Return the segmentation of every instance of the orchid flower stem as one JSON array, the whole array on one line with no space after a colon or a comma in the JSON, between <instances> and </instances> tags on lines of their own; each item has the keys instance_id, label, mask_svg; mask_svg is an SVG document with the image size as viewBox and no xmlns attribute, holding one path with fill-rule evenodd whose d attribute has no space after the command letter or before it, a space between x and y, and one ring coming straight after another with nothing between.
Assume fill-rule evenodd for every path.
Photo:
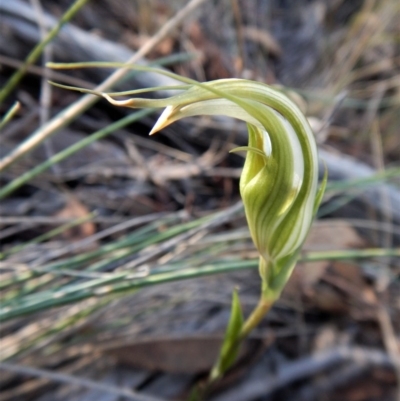
<instances>
[{"instance_id":1,"label":"orchid flower stem","mask_svg":"<svg viewBox=\"0 0 400 401\"><path fill-rule=\"evenodd\" d=\"M237 322L238 314L237 305L241 304L235 305L238 299L234 292L232 303L231 319L228 325L227 332L231 338L230 340L225 339L220 351L220 355L213 367L207 381L201 388L197 390L197 398L191 398L191 400L198 401L204 400L206 396L212 388L214 384L222 378L227 370L233 366L237 360L241 345L251 332L255 329L270 310L276 300L279 298L281 291L280 287L271 286L272 282L264 277L262 280L261 293L259 301L245 321L241 320L239 331L233 335L234 322ZM268 269L264 259L260 256L259 263L259 270L267 275Z\"/></svg>"},{"instance_id":2,"label":"orchid flower stem","mask_svg":"<svg viewBox=\"0 0 400 401\"><path fill-rule=\"evenodd\" d=\"M244 323L236 343L231 343L227 354L234 354L237 348L259 324L270 310L276 299L266 297L262 294L258 303ZM194 396L189 401L204 401L215 383L219 381L225 374L218 369L216 364L211 370L207 381L197 388Z\"/></svg>"},{"instance_id":3,"label":"orchid flower stem","mask_svg":"<svg viewBox=\"0 0 400 401\"><path fill-rule=\"evenodd\" d=\"M275 299L268 298L262 295L261 295L260 299L257 305L244 323L240 335L240 341L242 341L250 334L252 330L258 326L261 321L266 315L270 310L275 301Z\"/></svg>"},{"instance_id":4,"label":"orchid flower stem","mask_svg":"<svg viewBox=\"0 0 400 401\"><path fill-rule=\"evenodd\" d=\"M236 343L231 343L227 354L233 354L236 352L237 348L259 324L269 311L276 300L276 298L267 296L262 292L260 299L258 303L244 323ZM211 371L207 381L197 388L196 391L190 400L199 401L204 401L215 383L219 381L225 374L218 369L216 364Z\"/></svg>"},{"instance_id":5,"label":"orchid flower stem","mask_svg":"<svg viewBox=\"0 0 400 401\"><path fill-rule=\"evenodd\" d=\"M236 343L231 343L230 350L226 353L234 353L238 345L238 343L242 343L255 328L259 325L262 320L270 310L272 306L276 300L276 298L268 297L262 293L260 299L258 303L249 316L243 324L240 334ZM211 371L208 382L207 388L209 389L212 384L223 377L223 373L214 368Z\"/></svg>"}]
</instances>

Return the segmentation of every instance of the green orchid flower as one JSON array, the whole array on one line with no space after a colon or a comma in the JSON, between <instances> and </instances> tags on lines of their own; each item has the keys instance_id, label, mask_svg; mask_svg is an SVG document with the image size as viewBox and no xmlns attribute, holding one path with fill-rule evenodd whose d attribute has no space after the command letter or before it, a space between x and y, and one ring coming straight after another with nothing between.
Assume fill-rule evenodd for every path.
<instances>
[{"instance_id":1,"label":"green orchid flower","mask_svg":"<svg viewBox=\"0 0 400 401\"><path fill-rule=\"evenodd\" d=\"M234 291L231 316L218 359L210 373L209 379L201 394L205 394L209 385L220 378L232 365L237 357L241 341L255 328L280 295L292 272L323 195L327 179L326 173L321 187L317 191L318 171L317 149L313 134L307 120L297 106L280 91L262 83L241 79L228 79L202 83L165 71L149 67L127 66L137 70L157 72L179 80L186 84L173 87L160 87L116 93L101 93L79 88L69 88L102 96L115 105L133 108L165 108L150 134L154 134L176 121L186 117L200 115L224 115L242 120L247 123L249 139L248 146L240 147L233 150L247 152L240 180L240 191L251 236L260 256L259 269L262 282L262 289L259 302L247 319L243 319L238 294ZM181 91L176 95L161 99L132 98L118 101L116 97L159 90L172 89ZM96 63L95 66L112 67L127 67L117 63ZM79 63L74 67L89 67L94 63Z\"/></svg>"},{"instance_id":2,"label":"green orchid flower","mask_svg":"<svg viewBox=\"0 0 400 401\"><path fill-rule=\"evenodd\" d=\"M263 282L263 291L274 293L274 298L278 297L292 270L302 245L310 228L319 199L317 195L318 164L316 144L310 126L298 107L281 92L261 83L240 79L225 79L186 87L183 93L161 100L137 98L119 101L108 95L102 95L115 105L135 108L150 107L166 107L150 133L152 135L174 122L186 117L198 115L224 115L245 121L248 127L249 139L248 146L235 149L235 151L248 151L240 181L240 190L251 235L260 256L260 272Z\"/></svg>"}]
</instances>

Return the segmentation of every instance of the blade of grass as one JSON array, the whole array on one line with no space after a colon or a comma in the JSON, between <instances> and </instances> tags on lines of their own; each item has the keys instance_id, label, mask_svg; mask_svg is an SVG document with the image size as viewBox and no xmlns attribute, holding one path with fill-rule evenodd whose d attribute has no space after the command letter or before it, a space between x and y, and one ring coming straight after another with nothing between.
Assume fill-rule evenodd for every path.
<instances>
[{"instance_id":1,"label":"blade of grass","mask_svg":"<svg viewBox=\"0 0 400 401\"><path fill-rule=\"evenodd\" d=\"M13 104L13 105L7 112L4 116L0 122L0 130L5 127L8 123L20 109L20 104L18 101Z\"/></svg>"},{"instance_id":2,"label":"blade of grass","mask_svg":"<svg viewBox=\"0 0 400 401\"><path fill-rule=\"evenodd\" d=\"M64 232L69 229L75 227L93 219L94 214L88 214L88 215L75 219L72 221L62 225L47 232L23 244L15 246L0 254L0 259L4 259L6 257L16 253L24 249L29 246L34 244L38 244Z\"/></svg>"},{"instance_id":3,"label":"blade of grass","mask_svg":"<svg viewBox=\"0 0 400 401\"><path fill-rule=\"evenodd\" d=\"M46 124L35 131L29 137L6 156L0 160L0 171L2 171L25 154L33 149L61 128L67 125L100 99L92 95L86 95L71 105L58 114ZM206 0L190 0L182 9L161 27L159 31L144 44L125 64L134 64L147 54L162 40L175 29L177 25L184 21L191 12ZM101 84L95 89L98 91L104 91L111 87L121 80L130 70L126 68L120 68L111 75Z\"/></svg>"},{"instance_id":4,"label":"blade of grass","mask_svg":"<svg viewBox=\"0 0 400 401\"><path fill-rule=\"evenodd\" d=\"M30 296L25 299L21 299L13 305L4 306L0 310L0 320L5 321L12 318L31 313L93 297L103 296L109 294L121 292L132 291L149 286L186 279L190 279L213 274L217 274L258 267L258 260L231 260L204 266L200 268L186 268L164 273L150 275L146 277L129 280L126 272L120 272L116 273L111 277L100 279L96 279L74 286L62 287L55 291L46 291L35 295L34 297ZM363 258L395 256L400 258L400 248L391 249L375 248L370 249L314 252L310 252L300 258L301 261L340 260L350 260Z\"/></svg>"},{"instance_id":5,"label":"blade of grass","mask_svg":"<svg viewBox=\"0 0 400 401\"><path fill-rule=\"evenodd\" d=\"M131 257L139 257L141 254L135 254L145 248L160 243L159 247L171 246L183 238L180 234L189 231L183 236L189 236L196 232L196 227L202 224L206 224L216 216L210 215L184 224L174 225L168 229L160 233L158 231L158 227L162 224L166 224L171 217L145 227L117 242L104 246L100 249L73 257L67 260L62 261L49 265L37 268L30 266L30 272L25 272L14 278L2 281L0 288L6 288L13 284L17 284L21 285L31 279L27 284L20 288L20 292L11 292L3 296L3 305L14 302L23 294L25 296L54 281L55 276L68 276L86 278L94 278L92 272L103 270L110 270L114 264L122 265L124 258ZM77 268L82 269L84 262L89 262L107 253L111 253L109 257L88 266L84 272L73 270L71 268ZM112 274L107 273L100 276L98 274L95 278L105 279L109 278L113 279ZM132 271L133 267L129 267L128 275L132 275ZM229 213L224 213L225 217L229 216ZM236 208L230 208L235 212ZM222 213L216 213L217 217ZM174 243L170 243L171 237ZM166 244L161 242L167 240ZM151 255L156 251L152 250ZM37 277L41 274L45 276Z\"/></svg>"},{"instance_id":6,"label":"blade of grass","mask_svg":"<svg viewBox=\"0 0 400 401\"><path fill-rule=\"evenodd\" d=\"M3 187L0 191L0 199L2 199L10 194L15 190L55 164L56 164L92 143L110 134L115 131L124 127L152 113L153 109L145 109L135 113L133 113L117 121L70 146L64 150L56 154L44 162L38 165L32 169L21 175Z\"/></svg>"},{"instance_id":7,"label":"blade of grass","mask_svg":"<svg viewBox=\"0 0 400 401\"><path fill-rule=\"evenodd\" d=\"M76 0L68 10L64 14L60 19L58 23L51 29L43 40L38 43L30 53L26 59L25 63L15 72L5 85L0 92L0 103L4 101L4 100L16 86L25 74L29 66L33 64L39 57L45 48L56 36L64 25L74 17L74 15L90 0Z\"/></svg>"},{"instance_id":8,"label":"blade of grass","mask_svg":"<svg viewBox=\"0 0 400 401\"><path fill-rule=\"evenodd\" d=\"M60 261L37 268L33 267L29 267L29 271L19 272L17 276L7 279L3 279L0 285L0 289L5 290L12 286L18 285L18 291L12 290L2 294L3 306L7 303L13 302L23 295L25 296L39 290L44 286L48 287L52 282L55 288L60 286L56 280L59 276L70 277L70 284L74 278L99 278L110 277L110 273L95 273L96 271L116 263L125 257L132 255L144 246L139 244L152 239L157 232L156 225L150 225L138 230L133 234L123 239L112 244L108 244L97 250L77 255L65 260ZM109 257L94 263L93 261L106 254L110 254ZM81 271L89 262L93 263L83 271ZM167 222L165 219L161 224ZM150 241L150 246L154 243Z\"/></svg>"},{"instance_id":9,"label":"blade of grass","mask_svg":"<svg viewBox=\"0 0 400 401\"><path fill-rule=\"evenodd\" d=\"M138 265L142 264L150 258L157 256L160 252L164 252L177 244L194 235L200 230L224 223L227 220L233 215L241 211L242 205L239 203L229 209L182 224L175 225L160 233L156 229L155 232L150 232L147 238L138 237L135 233L135 240L133 243L130 235L128 238L130 247L126 247L127 243L127 238L112 244L111 255L107 258L88 266L84 272L78 272L75 270L66 269L66 266L72 267L81 268L83 259L91 260L95 256L106 253L111 249L107 245L101 249L85 255L79 255L71 260L67 261L62 261L52 265L38 268L31 267L31 276L28 274L23 274L15 279L3 280L1 287L7 287L12 284L20 283L36 276L41 273L50 273L35 280L36 284L31 281L21 288L20 292L12 292L4 296L3 305L11 303L18 299L21 294L27 295L37 290L53 281L55 276L68 276L88 278L94 278L90 272L102 270L110 270L123 264L126 272L126 277L132 278L132 276L142 276L142 273L135 273L134 268ZM103 274L102 276L96 275L97 279L114 279L113 274ZM158 243L157 247L145 252L147 247L153 246ZM124 262L124 258L132 259L132 255L134 258L132 262ZM149 226L140 230L142 233L148 230ZM143 249L145 253L140 253Z\"/></svg>"},{"instance_id":10,"label":"blade of grass","mask_svg":"<svg viewBox=\"0 0 400 401\"><path fill-rule=\"evenodd\" d=\"M341 181L335 182L329 182L326 189L326 192L337 191L342 191L340 192L348 191L352 189L357 189L365 187L370 185L377 184L381 183L392 178L400 177L400 167L392 167L394 168L389 168L384 171L377 172L377 173L370 176L352 180Z\"/></svg>"},{"instance_id":11,"label":"blade of grass","mask_svg":"<svg viewBox=\"0 0 400 401\"><path fill-rule=\"evenodd\" d=\"M96 302L90 302L89 305L82 305L76 313L68 313L62 314L58 320L52 322L46 326L38 329L29 335L28 339L25 337L23 342L19 341L17 349L8 349L6 350L2 349L0 360L6 360L19 355L25 351L39 344L39 343L47 338L64 332L64 330L70 328L89 317L94 313L106 305L116 297L114 295L110 297L106 297Z\"/></svg>"}]
</instances>

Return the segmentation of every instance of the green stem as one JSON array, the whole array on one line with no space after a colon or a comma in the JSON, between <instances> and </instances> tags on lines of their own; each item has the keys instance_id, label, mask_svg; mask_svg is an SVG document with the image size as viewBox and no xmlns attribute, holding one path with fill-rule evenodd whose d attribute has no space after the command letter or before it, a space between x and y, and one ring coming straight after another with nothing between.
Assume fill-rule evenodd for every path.
<instances>
[{"instance_id":1,"label":"green stem","mask_svg":"<svg viewBox=\"0 0 400 401\"><path fill-rule=\"evenodd\" d=\"M236 334L232 334L233 331L229 332L229 328L232 323L235 307L232 303L232 311L231 320L228 327L226 336L233 336L228 343L226 338L222 346L220 353L220 357L214 365L210 373L208 380L198 392L199 397L194 401L203 400L212 387L215 382L222 378L226 371L235 364L238 356L241 344L258 325L269 311L274 303L279 298L281 291L277 288L273 288L270 275L272 267L267 263L263 257L259 257L259 272L262 279L261 293L259 301L245 321L241 324L240 331ZM236 298L232 299L234 303Z\"/></svg>"},{"instance_id":2,"label":"green stem","mask_svg":"<svg viewBox=\"0 0 400 401\"><path fill-rule=\"evenodd\" d=\"M231 342L228 352L229 355L237 351L237 347L243 342L253 329L257 327L261 321L270 310L276 299L276 297L270 297L264 296L264 290L258 303L249 316L243 324L242 328L237 341L235 342ZM212 387L217 381L221 379L224 373L219 370L217 363L211 371L209 376L206 382L196 388L190 399L190 401L203 401L212 388Z\"/></svg>"},{"instance_id":3,"label":"green stem","mask_svg":"<svg viewBox=\"0 0 400 401\"><path fill-rule=\"evenodd\" d=\"M274 299L261 296L259 302L255 308L246 320L243 325L240 335L240 341L242 341L250 334L252 330L258 326L261 321L269 311L276 300Z\"/></svg>"}]
</instances>

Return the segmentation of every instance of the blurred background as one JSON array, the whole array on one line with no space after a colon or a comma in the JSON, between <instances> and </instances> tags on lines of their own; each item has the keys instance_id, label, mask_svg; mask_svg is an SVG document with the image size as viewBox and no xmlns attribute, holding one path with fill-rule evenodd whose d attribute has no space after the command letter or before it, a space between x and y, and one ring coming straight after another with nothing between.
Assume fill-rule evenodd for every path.
<instances>
[{"instance_id":1,"label":"blurred background","mask_svg":"<svg viewBox=\"0 0 400 401\"><path fill-rule=\"evenodd\" d=\"M113 61L125 62L139 52L138 63L149 63L200 81L239 77L279 86L305 112L318 142L321 164L330 171L327 192L299 263L281 299L244 345L237 365L216 387L209 400L218 401L400 401L400 162L400 3L395 0L196 0L96 0L0 0L0 111L2 119L18 100L20 106L0 124L0 198L1 350L0 400L71 401L186 400L194 384L205 378L217 354L229 316L232 290L237 287L245 314L250 312L259 298L258 258L248 233L237 188L244 157L228 151L248 141L244 123L221 117L196 117L175 123L155 136L147 137L159 113L110 106L105 100L82 101L82 94L49 85L49 81L92 89L114 74L112 68L49 70L45 62ZM177 84L174 80L158 74L130 71L111 85L114 91ZM48 44L31 55L33 50L64 19L65 24ZM173 93L164 89L159 96Z\"/></svg>"}]
</instances>

